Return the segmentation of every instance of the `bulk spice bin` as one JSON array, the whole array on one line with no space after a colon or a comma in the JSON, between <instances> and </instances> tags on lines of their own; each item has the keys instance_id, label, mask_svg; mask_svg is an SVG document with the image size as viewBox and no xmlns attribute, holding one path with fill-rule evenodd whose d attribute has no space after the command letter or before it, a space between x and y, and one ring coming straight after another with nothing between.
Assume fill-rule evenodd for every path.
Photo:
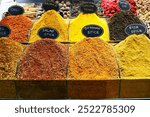
<instances>
[{"instance_id":1,"label":"bulk spice bin","mask_svg":"<svg viewBox=\"0 0 150 117\"><path fill-rule=\"evenodd\" d=\"M58 12L51 10L42 12L42 16L40 15L42 6L41 4L37 3L30 6L36 8L37 17L28 16L32 20L34 19L32 27L27 35L25 35L28 39L26 44L22 44L16 43L22 47L22 53L17 60L17 64L12 73L15 74L14 79L4 80L0 81L0 98L27 99L98 99L131 98L150 98L150 83L148 67L149 61L149 40L146 36L140 35L133 35L129 36L124 33L124 29L130 24L137 23L142 25L145 24L138 19L140 13L135 11L134 11L137 4L131 0L128 2L132 4L132 12L126 11L122 11L115 14L110 18L108 16L108 27L105 19L100 22L87 22L86 25L97 24L104 28L106 33L105 36L87 37L90 35L86 35L82 38L79 36L75 39L77 43L70 43L71 38L70 31L71 24L79 18L77 17L69 18L70 12L67 11L67 22L63 18L66 13L65 9L63 9L63 16L59 10ZM59 40L44 39L40 37L39 32L41 28L46 28L41 31L55 31L60 35L53 35L59 37ZM87 15L93 17L93 18L100 19L94 12ZM70 3L67 1L61 4L75 5L72 0ZM134 63L132 60L134 60L136 64L126 64L129 62ZM79 19L77 25L83 23ZM85 25L81 26L80 33L85 26ZM102 32L99 27L95 30ZM5 70L6 68L0 67L0 70ZM125 69L127 72L128 76L124 74ZM18 5L25 6L20 3L16 3ZM71 28L77 29L76 25ZM13 48L15 46L9 45L9 47ZM4 56L0 53L4 57L10 56L9 54ZM0 65L2 66L1 62L6 62L0 60ZM104 15L106 14L105 7L104 9ZM27 9L28 4L26 4L25 9ZM108 41L112 40L115 44ZM108 0L102 0L103 3ZM55 15L54 19L50 17ZM48 23L49 17L51 22ZM92 25L92 29L96 29ZM33 41L29 45L28 42ZM133 55L127 54L129 53L133 53ZM96 2L99 7L99 2ZM79 16L83 15L81 12ZM7 71L9 73L9 66ZM110 39L109 36L109 30L110 32ZM117 19L118 16L120 20ZM40 26L40 28L36 28ZM59 36L64 35L66 36Z\"/></svg>"},{"instance_id":2,"label":"bulk spice bin","mask_svg":"<svg viewBox=\"0 0 150 117\"><path fill-rule=\"evenodd\" d=\"M150 55L149 50L150 40L144 35L133 35L129 36L123 41L116 45L115 48L118 58L118 62L120 67L121 79L121 83L120 96L123 98L148 98L150 95L149 90L150 92L150 61L149 57Z\"/></svg>"},{"instance_id":3,"label":"bulk spice bin","mask_svg":"<svg viewBox=\"0 0 150 117\"><path fill-rule=\"evenodd\" d=\"M68 94L70 98L77 99L90 99L109 98L118 98L119 94L119 75L117 63L115 55L115 53L113 50L112 46L102 40L98 38L88 38L72 46L69 51L69 55L68 74L68 80L69 78L68 85Z\"/></svg>"}]
</instances>

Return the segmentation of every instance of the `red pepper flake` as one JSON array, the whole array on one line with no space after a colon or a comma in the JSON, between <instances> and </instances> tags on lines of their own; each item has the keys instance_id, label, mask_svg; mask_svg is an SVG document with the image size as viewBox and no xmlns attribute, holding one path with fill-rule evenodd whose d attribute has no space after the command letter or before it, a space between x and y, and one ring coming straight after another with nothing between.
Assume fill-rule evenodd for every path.
<instances>
[{"instance_id":1,"label":"red pepper flake","mask_svg":"<svg viewBox=\"0 0 150 117\"><path fill-rule=\"evenodd\" d=\"M53 40L45 39L37 41L28 47L27 48L21 62L18 73L18 79L25 80L62 80L66 79L67 66L68 60L68 51L66 46Z\"/></svg>"},{"instance_id":2,"label":"red pepper flake","mask_svg":"<svg viewBox=\"0 0 150 117\"><path fill-rule=\"evenodd\" d=\"M18 42L25 43L28 41L28 34L32 26L32 21L28 18L27 17L22 15L17 15L19 16L8 16L1 20L0 23L0 24L8 26L11 30L11 34L9 35L9 39L10 39L14 40Z\"/></svg>"}]
</instances>

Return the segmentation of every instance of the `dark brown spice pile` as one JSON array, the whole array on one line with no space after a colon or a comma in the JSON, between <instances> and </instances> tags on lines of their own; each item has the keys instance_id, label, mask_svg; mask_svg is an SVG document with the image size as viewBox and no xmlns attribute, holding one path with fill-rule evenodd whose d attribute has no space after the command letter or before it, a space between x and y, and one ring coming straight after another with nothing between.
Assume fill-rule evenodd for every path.
<instances>
[{"instance_id":1,"label":"dark brown spice pile","mask_svg":"<svg viewBox=\"0 0 150 117\"><path fill-rule=\"evenodd\" d=\"M68 56L67 52L68 50L66 46L53 40L45 39L37 41L28 47L27 48L23 57L21 61L20 66L18 72L18 79L25 80L63 80L66 78L67 66L68 60Z\"/></svg>"},{"instance_id":2,"label":"dark brown spice pile","mask_svg":"<svg viewBox=\"0 0 150 117\"><path fill-rule=\"evenodd\" d=\"M19 43L14 41L7 38L0 38L0 80L14 80L16 75L17 66L21 56L23 52L24 47Z\"/></svg>"},{"instance_id":3,"label":"dark brown spice pile","mask_svg":"<svg viewBox=\"0 0 150 117\"><path fill-rule=\"evenodd\" d=\"M124 40L128 35L124 32L126 31L124 31L127 26L131 24L136 23L143 24L142 21L131 12L129 11L122 11L118 13L117 13L109 19L108 23L110 32L110 39L112 40L119 41Z\"/></svg>"}]
</instances>

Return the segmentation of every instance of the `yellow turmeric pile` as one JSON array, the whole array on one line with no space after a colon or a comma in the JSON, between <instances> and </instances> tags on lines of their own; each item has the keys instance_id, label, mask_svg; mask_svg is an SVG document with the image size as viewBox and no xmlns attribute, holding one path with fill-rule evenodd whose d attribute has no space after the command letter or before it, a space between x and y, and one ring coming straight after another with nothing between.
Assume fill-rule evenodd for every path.
<instances>
[{"instance_id":1,"label":"yellow turmeric pile","mask_svg":"<svg viewBox=\"0 0 150 117\"><path fill-rule=\"evenodd\" d=\"M134 35L136 34L129 36L126 39L115 46L115 49L117 53L118 59L121 75L122 78L127 78L125 77L134 78L144 78L149 77L150 79L150 39L148 38L144 35Z\"/></svg>"},{"instance_id":2,"label":"yellow turmeric pile","mask_svg":"<svg viewBox=\"0 0 150 117\"><path fill-rule=\"evenodd\" d=\"M39 29L46 27L49 27L54 29L58 31L59 35L56 39L56 41L63 42L69 41L68 40L68 23L54 10L50 10L46 12L45 12L38 21L35 22L32 28L30 36L29 43L32 43L36 41L41 39L41 37L39 37L38 33Z\"/></svg>"},{"instance_id":3,"label":"yellow turmeric pile","mask_svg":"<svg viewBox=\"0 0 150 117\"><path fill-rule=\"evenodd\" d=\"M16 75L17 65L22 54L24 48L23 47L21 44L13 40L11 40L7 38L0 38L0 80L14 80Z\"/></svg>"},{"instance_id":4,"label":"yellow turmeric pile","mask_svg":"<svg viewBox=\"0 0 150 117\"><path fill-rule=\"evenodd\" d=\"M102 39L106 41L109 41L109 31L107 23L105 19L103 18L99 18L95 13L89 14L85 14L81 13L77 18L73 19L70 23L69 34L69 38L70 42L78 42L84 39L85 37L85 35L83 35L82 30L85 26L95 24L93 25L97 25L103 28L104 32L101 36L98 36Z\"/></svg>"},{"instance_id":5,"label":"yellow turmeric pile","mask_svg":"<svg viewBox=\"0 0 150 117\"><path fill-rule=\"evenodd\" d=\"M82 40L83 41L77 43L69 49L69 57L68 74L68 79L87 80L92 80L107 79L119 78L118 71L118 67L116 61L116 57L112 46L102 40L98 38L89 38Z\"/></svg>"}]
</instances>

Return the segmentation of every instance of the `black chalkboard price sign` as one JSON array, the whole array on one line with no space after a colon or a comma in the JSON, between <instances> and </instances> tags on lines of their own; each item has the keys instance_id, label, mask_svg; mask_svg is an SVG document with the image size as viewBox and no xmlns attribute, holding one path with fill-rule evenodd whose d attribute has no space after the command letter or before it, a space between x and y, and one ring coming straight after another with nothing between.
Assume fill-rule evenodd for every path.
<instances>
[{"instance_id":1,"label":"black chalkboard price sign","mask_svg":"<svg viewBox=\"0 0 150 117\"><path fill-rule=\"evenodd\" d=\"M143 34L147 32L147 29L145 25L139 24L132 24L128 25L125 29L125 33L128 35L137 34Z\"/></svg>"},{"instance_id":2,"label":"black chalkboard price sign","mask_svg":"<svg viewBox=\"0 0 150 117\"><path fill-rule=\"evenodd\" d=\"M124 0L120 0L118 4L119 8L124 11L125 10L130 10L130 6L129 2L128 2Z\"/></svg>"},{"instance_id":3,"label":"black chalkboard price sign","mask_svg":"<svg viewBox=\"0 0 150 117\"><path fill-rule=\"evenodd\" d=\"M41 28L38 32L38 34L41 38L45 38L56 39L59 35L58 31L56 29L48 27L43 27L45 28Z\"/></svg>"},{"instance_id":4,"label":"black chalkboard price sign","mask_svg":"<svg viewBox=\"0 0 150 117\"><path fill-rule=\"evenodd\" d=\"M0 38L3 37L8 37L11 32L11 31L7 26L1 25L0 26Z\"/></svg>"},{"instance_id":5,"label":"black chalkboard price sign","mask_svg":"<svg viewBox=\"0 0 150 117\"><path fill-rule=\"evenodd\" d=\"M83 35L87 37L97 37L101 36L104 32L103 28L97 25L89 25L85 26L82 30Z\"/></svg>"},{"instance_id":6,"label":"black chalkboard price sign","mask_svg":"<svg viewBox=\"0 0 150 117\"><path fill-rule=\"evenodd\" d=\"M24 8L20 6L16 5L9 7L8 11L10 15L20 15L24 13Z\"/></svg>"},{"instance_id":7,"label":"black chalkboard price sign","mask_svg":"<svg viewBox=\"0 0 150 117\"><path fill-rule=\"evenodd\" d=\"M54 2L44 2L42 5L42 7L45 11L52 10L59 11L59 5Z\"/></svg>"},{"instance_id":8,"label":"black chalkboard price sign","mask_svg":"<svg viewBox=\"0 0 150 117\"><path fill-rule=\"evenodd\" d=\"M86 2L88 3L83 3L80 7L81 12L86 13L93 13L97 12L98 9L96 5L90 2Z\"/></svg>"}]
</instances>

